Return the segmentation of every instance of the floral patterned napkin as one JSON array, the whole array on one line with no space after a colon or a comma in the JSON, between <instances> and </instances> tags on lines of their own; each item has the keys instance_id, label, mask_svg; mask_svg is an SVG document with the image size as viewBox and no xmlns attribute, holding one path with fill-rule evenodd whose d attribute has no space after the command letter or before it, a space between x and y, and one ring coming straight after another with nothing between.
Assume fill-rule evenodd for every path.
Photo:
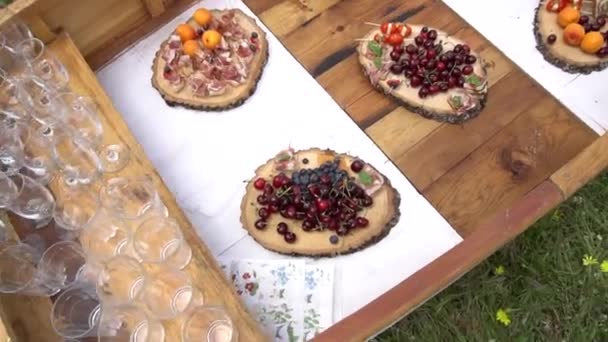
<instances>
[{"instance_id":1,"label":"floral patterned napkin","mask_svg":"<svg viewBox=\"0 0 608 342\"><path fill-rule=\"evenodd\" d=\"M272 337L273 341L303 342L309 340L332 324L333 308L333 267L308 264L302 260L229 260L221 259L222 267L234 285L236 292L240 295L248 309L257 319L268 336Z\"/></svg>"}]
</instances>

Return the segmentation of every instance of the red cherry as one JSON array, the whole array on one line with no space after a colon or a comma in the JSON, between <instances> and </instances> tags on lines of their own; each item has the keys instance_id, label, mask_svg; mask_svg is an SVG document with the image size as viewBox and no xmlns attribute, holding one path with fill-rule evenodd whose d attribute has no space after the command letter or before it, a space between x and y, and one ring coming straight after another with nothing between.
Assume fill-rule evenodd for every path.
<instances>
[{"instance_id":1,"label":"red cherry","mask_svg":"<svg viewBox=\"0 0 608 342\"><path fill-rule=\"evenodd\" d=\"M277 232L281 235L285 235L288 231L288 227L286 223L282 222L280 222L277 226Z\"/></svg>"},{"instance_id":2,"label":"red cherry","mask_svg":"<svg viewBox=\"0 0 608 342\"><path fill-rule=\"evenodd\" d=\"M352 171L357 173L361 171L363 169L364 165L364 163L360 160L354 160L351 164L351 169Z\"/></svg>"},{"instance_id":3,"label":"red cherry","mask_svg":"<svg viewBox=\"0 0 608 342\"><path fill-rule=\"evenodd\" d=\"M281 175L277 175L273 177L272 185L276 188L280 188L282 185L282 179Z\"/></svg>"},{"instance_id":4,"label":"red cherry","mask_svg":"<svg viewBox=\"0 0 608 342\"><path fill-rule=\"evenodd\" d=\"M263 219L258 219L254 224L256 229L261 230L265 229L267 225L267 222Z\"/></svg>"},{"instance_id":5,"label":"red cherry","mask_svg":"<svg viewBox=\"0 0 608 342\"><path fill-rule=\"evenodd\" d=\"M327 200L321 199L317 199L316 202L317 209L321 212L323 212L330 208L330 202Z\"/></svg>"},{"instance_id":6,"label":"red cherry","mask_svg":"<svg viewBox=\"0 0 608 342\"><path fill-rule=\"evenodd\" d=\"M367 218L361 217L357 217L356 220L356 226L362 228L367 227L369 224L369 220Z\"/></svg>"},{"instance_id":7,"label":"red cherry","mask_svg":"<svg viewBox=\"0 0 608 342\"><path fill-rule=\"evenodd\" d=\"M267 219L270 215L271 214L268 209L264 208L260 208L258 211L258 214L261 219Z\"/></svg>"},{"instance_id":8,"label":"red cherry","mask_svg":"<svg viewBox=\"0 0 608 342\"><path fill-rule=\"evenodd\" d=\"M266 184L266 183L265 179L261 178L257 178L254 183L254 187L258 190L263 190Z\"/></svg>"},{"instance_id":9,"label":"red cherry","mask_svg":"<svg viewBox=\"0 0 608 342\"><path fill-rule=\"evenodd\" d=\"M285 241L288 243L294 243L296 240L296 235L292 232L286 232L283 236Z\"/></svg>"}]
</instances>

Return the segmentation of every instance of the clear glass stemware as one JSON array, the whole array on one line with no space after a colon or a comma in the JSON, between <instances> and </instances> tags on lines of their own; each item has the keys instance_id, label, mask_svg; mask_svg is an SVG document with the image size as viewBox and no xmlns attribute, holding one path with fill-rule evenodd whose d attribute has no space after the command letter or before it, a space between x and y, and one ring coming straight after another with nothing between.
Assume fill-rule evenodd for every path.
<instances>
[{"instance_id":1,"label":"clear glass stemware","mask_svg":"<svg viewBox=\"0 0 608 342\"><path fill-rule=\"evenodd\" d=\"M138 257L145 263L157 264L161 263L173 268L182 269L186 267L191 260L192 254L192 250L183 237L178 223L174 219L157 216L159 217L151 217L143 222L135 231L133 235L133 247Z\"/></svg>"},{"instance_id":2,"label":"clear glass stemware","mask_svg":"<svg viewBox=\"0 0 608 342\"><path fill-rule=\"evenodd\" d=\"M151 181L144 178L122 177L116 177L106 180L100 191L100 197L102 205L105 208L114 216L126 221L134 221L137 223L133 229L142 221L148 217L153 216L168 216L168 211L162 202L159 195Z\"/></svg>"},{"instance_id":3,"label":"clear glass stemware","mask_svg":"<svg viewBox=\"0 0 608 342\"><path fill-rule=\"evenodd\" d=\"M0 209L9 207L17 196L19 190L16 185L11 178L2 172L0 172Z\"/></svg>"},{"instance_id":4,"label":"clear glass stemware","mask_svg":"<svg viewBox=\"0 0 608 342\"><path fill-rule=\"evenodd\" d=\"M24 166L24 141L28 140L29 132L27 124L11 119L9 119L4 121L0 122L0 171L10 175L16 173Z\"/></svg>"},{"instance_id":5,"label":"clear glass stemware","mask_svg":"<svg viewBox=\"0 0 608 342\"><path fill-rule=\"evenodd\" d=\"M61 109L55 100L55 91L46 85L43 80L33 75L25 75L16 79L18 90L17 94L20 102L29 108L31 116L36 120L42 124L51 125L57 125L61 123Z\"/></svg>"},{"instance_id":6,"label":"clear glass stemware","mask_svg":"<svg viewBox=\"0 0 608 342\"><path fill-rule=\"evenodd\" d=\"M17 45L16 49L17 53L26 63L31 73L45 82L47 86L56 91L64 89L68 86L69 80L69 75L64 65L58 60L56 56L47 49L42 41L36 38L30 38L24 40Z\"/></svg>"},{"instance_id":7,"label":"clear glass stemware","mask_svg":"<svg viewBox=\"0 0 608 342\"><path fill-rule=\"evenodd\" d=\"M99 157L93 149L84 142L71 134L67 131L59 129L55 126L53 142L53 156L54 160L64 175L70 180L78 184L90 184L96 181L103 172L101 162Z\"/></svg>"},{"instance_id":8,"label":"clear glass stemware","mask_svg":"<svg viewBox=\"0 0 608 342\"><path fill-rule=\"evenodd\" d=\"M24 167L21 172L29 176L44 185L48 184L54 175L56 170L56 165L52 156L52 145L47 134L47 128L43 126L44 127L35 128L33 124L28 139L25 143L23 153L24 151Z\"/></svg>"},{"instance_id":9,"label":"clear glass stemware","mask_svg":"<svg viewBox=\"0 0 608 342\"><path fill-rule=\"evenodd\" d=\"M65 289L81 279L81 274L86 268L87 261L85 253L79 244L71 241L61 241L52 245L44 252L38 265L38 270L45 283L54 288Z\"/></svg>"},{"instance_id":10,"label":"clear glass stemware","mask_svg":"<svg viewBox=\"0 0 608 342\"><path fill-rule=\"evenodd\" d=\"M0 27L0 48L6 49L12 53L16 54L16 48L19 43L34 36L28 26L17 16L13 16L10 21L6 23Z\"/></svg>"},{"instance_id":11,"label":"clear glass stemware","mask_svg":"<svg viewBox=\"0 0 608 342\"><path fill-rule=\"evenodd\" d=\"M74 338L72 339L97 336L97 329L101 314L101 305L95 291L94 286L80 284L65 290L58 296L53 305L51 315L51 323L56 333L60 336L67 339Z\"/></svg>"},{"instance_id":12,"label":"clear glass stemware","mask_svg":"<svg viewBox=\"0 0 608 342\"><path fill-rule=\"evenodd\" d=\"M5 71L0 69L0 113L6 117L21 120L29 119L29 114L24 105L19 101L19 85L18 81L8 76Z\"/></svg>"},{"instance_id":13,"label":"clear glass stemware","mask_svg":"<svg viewBox=\"0 0 608 342\"><path fill-rule=\"evenodd\" d=\"M62 117L67 128L97 151L103 166L103 171L108 173L120 171L127 165L130 160L130 150L122 143L110 143L102 146L103 134L103 126L101 118L101 112L96 102L92 98L76 94L72 92L65 92L57 95L56 102L59 103L62 110Z\"/></svg>"},{"instance_id":14,"label":"clear glass stemware","mask_svg":"<svg viewBox=\"0 0 608 342\"><path fill-rule=\"evenodd\" d=\"M122 305L104 308L99 326L98 337L98 342L161 342L165 341L165 333L164 328L160 321L153 318L139 307L133 304Z\"/></svg>"},{"instance_id":15,"label":"clear glass stemware","mask_svg":"<svg viewBox=\"0 0 608 342\"><path fill-rule=\"evenodd\" d=\"M39 221L43 221L51 218L55 207L55 201L51 192L45 187L31 178L27 176L19 174L11 175L10 177L18 189L18 194L12 203L9 208L15 214L24 218Z\"/></svg>"},{"instance_id":16,"label":"clear glass stemware","mask_svg":"<svg viewBox=\"0 0 608 342\"><path fill-rule=\"evenodd\" d=\"M63 112L62 117L66 128L85 141L95 149L101 144L103 136L103 126L97 114L94 110L95 105L92 99L87 97L81 96L72 92L64 92L57 95L55 101L60 104L60 107Z\"/></svg>"},{"instance_id":17,"label":"clear glass stemware","mask_svg":"<svg viewBox=\"0 0 608 342\"><path fill-rule=\"evenodd\" d=\"M121 255L112 258L103 263L102 267L97 280L97 293L104 305L120 305L130 303L138 299L147 281L147 275L142 265L135 259L131 257Z\"/></svg>"},{"instance_id":18,"label":"clear glass stemware","mask_svg":"<svg viewBox=\"0 0 608 342\"><path fill-rule=\"evenodd\" d=\"M237 341L238 334L236 328L227 312L222 307L214 306L199 306L192 310L182 327L182 342L196 342L200 341L213 342L233 342Z\"/></svg>"},{"instance_id":19,"label":"clear glass stemware","mask_svg":"<svg viewBox=\"0 0 608 342\"><path fill-rule=\"evenodd\" d=\"M34 296L52 296L60 291L60 287L54 287L45 280L38 271L37 265L40 259L40 254L38 250L26 244L21 243L9 246L0 250L0 293L16 293Z\"/></svg>"}]
</instances>

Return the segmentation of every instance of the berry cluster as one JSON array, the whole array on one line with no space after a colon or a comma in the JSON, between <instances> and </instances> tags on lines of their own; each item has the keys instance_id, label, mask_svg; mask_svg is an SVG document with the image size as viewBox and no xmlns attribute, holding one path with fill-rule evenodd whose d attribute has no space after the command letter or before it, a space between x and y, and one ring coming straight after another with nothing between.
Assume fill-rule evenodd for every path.
<instances>
[{"instance_id":1,"label":"berry cluster","mask_svg":"<svg viewBox=\"0 0 608 342\"><path fill-rule=\"evenodd\" d=\"M253 184L254 188L261 192L257 197L257 203L262 206L258 209L258 218L255 224L256 228L262 230L267 228L267 221L273 215L278 214L284 218L300 221L302 229L306 232L326 229L335 231L337 235L344 236L354 229L367 227L369 223L368 219L358 215L363 208L373 206L373 200L345 171L339 169L339 159L327 162L315 169L304 169L296 171L290 177L283 173L278 174L271 179L257 178ZM296 237L285 222L280 222L275 229L289 243L295 243ZM351 164L351 169L361 171L364 165L361 161L357 160ZM331 243L338 243L334 238Z\"/></svg>"},{"instance_id":2,"label":"berry cluster","mask_svg":"<svg viewBox=\"0 0 608 342\"><path fill-rule=\"evenodd\" d=\"M413 43L406 46L395 46L389 55L394 62L390 69L391 73L396 75L403 74L409 81L412 88L420 88L418 94L421 99L440 92L446 92L452 88L463 88L465 81L465 76L472 74L474 70L473 65L478 59L472 54L469 45L456 44L451 50L444 51L444 46L441 41L437 42L437 30L431 30L427 27L423 27L421 31L415 38Z\"/></svg>"}]
</instances>

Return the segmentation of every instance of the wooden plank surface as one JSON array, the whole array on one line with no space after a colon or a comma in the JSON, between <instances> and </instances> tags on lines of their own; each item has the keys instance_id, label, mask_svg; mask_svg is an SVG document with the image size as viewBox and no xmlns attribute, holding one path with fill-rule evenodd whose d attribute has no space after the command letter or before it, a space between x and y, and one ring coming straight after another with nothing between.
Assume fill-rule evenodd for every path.
<instances>
[{"instance_id":1,"label":"wooden plank surface","mask_svg":"<svg viewBox=\"0 0 608 342\"><path fill-rule=\"evenodd\" d=\"M257 324L248 313L226 278L208 249L197 235L186 217L177 204L175 199L154 169L120 115L114 108L110 100L72 41L66 34L62 34L50 45L50 49L59 57L70 72L70 87L74 92L95 98L104 115L102 119L104 127L104 143L121 142L130 148L131 158L129 166L117 173L103 175L104 177L127 176L146 176L152 180L169 211L169 215L178 221L185 237L192 249L193 255L192 261L184 270L189 274L198 290L202 291L206 304L225 306L235 323L241 340L252 341L263 341L267 338L262 334ZM0 297L6 315L5 319L15 333L19 341L54 341L54 334L48 325L50 300L45 298L40 298L13 296ZM164 322L167 341L181 341L180 324L176 320Z\"/></svg>"},{"instance_id":2,"label":"wooden plank surface","mask_svg":"<svg viewBox=\"0 0 608 342\"><path fill-rule=\"evenodd\" d=\"M574 194L577 190L597 176L602 171L608 168L608 133L604 135L570 161L551 176L551 180L558 186L566 198Z\"/></svg>"},{"instance_id":3,"label":"wooden plank surface","mask_svg":"<svg viewBox=\"0 0 608 342\"><path fill-rule=\"evenodd\" d=\"M0 10L0 26L9 21L13 16L18 15L29 8L33 5L40 0L15 0L6 7L1 9Z\"/></svg>"},{"instance_id":4,"label":"wooden plank surface","mask_svg":"<svg viewBox=\"0 0 608 342\"><path fill-rule=\"evenodd\" d=\"M598 136L517 67L480 34L473 29L442 2L425 0L402 1L392 0L323 0L312 2L312 12L301 8L291 0L277 1L271 6L268 1L245 0L252 9L265 8L258 15L302 64L406 175L410 180L465 238L485 219L515 203L519 198L539 184L592 142ZM383 22L389 20L405 20L413 24L424 24L438 28L466 41L484 58L489 68L490 87L489 100L486 108L479 117L462 125L449 125L423 119L399 106L392 100L374 90L362 74L356 58L355 41L370 29L364 22ZM284 22L283 18L297 18L297 24Z\"/></svg>"},{"instance_id":5,"label":"wooden plank surface","mask_svg":"<svg viewBox=\"0 0 608 342\"><path fill-rule=\"evenodd\" d=\"M310 12L298 7L293 0L244 0L248 5L351 117L379 146L419 190L465 239L463 243L359 311L330 328L316 340L323 341L358 341L372 336L416 308L527 228L537 219L564 199L560 190L567 193L587 181L606 165L602 158L590 164L588 160L599 154L604 147L596 144L586 150L598 136L513 63L500 51L440 1L424 0L401 1L391 0L333 0L313 1ZM366 21L379 23L394 20L405 20L413 24L423 24L436 27L468 42L486 60L489 70L490 93L487 107L478 118L461 125L450 125L424 119L400 107L393 101L375 91L361 73L357 60L354 41L371 29L362 23ZM575 172L586 164L591 168L586 177ZM291 23L284 23L282 18L294 18ZM547 179L554 173L553 183Z\"/></svg>"}]
</instances>

